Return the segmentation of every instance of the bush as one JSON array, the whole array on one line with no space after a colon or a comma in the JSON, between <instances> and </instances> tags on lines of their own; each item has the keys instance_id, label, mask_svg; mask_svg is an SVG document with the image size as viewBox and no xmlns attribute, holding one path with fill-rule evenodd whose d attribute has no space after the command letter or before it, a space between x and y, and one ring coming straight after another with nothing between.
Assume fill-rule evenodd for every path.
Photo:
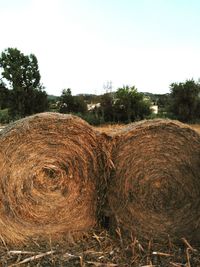
<instances>
[{"instance_id":1,"label":"bush","mask_svg":"<svg viewBox=\"0 0 200 267\"><path fill-rule=\"evenodd\" d=\"M165 119L169 118L167 119L176 119L176 117L172 114L168 112L159 112L158 114L152 113L148 116L147 115L146 119L155 119L160 118Z\"/></svg>"},{"instance_id":2,"label":"bush","mask_svg":"<svg viewBox=\"0 0 200 267\"><path fill-rule=\"evenodd\" d=\"M89 112L85 114L77 113L73 115L75 115L80 117L86 121L90 124L96 126L104 123L103 119L95 114L93 113L89 113Z\"/></svg>"},{"instance_id":3,"label":"bush","mask_svg":"<svg viewBox=\"0 0 200 267\"><path fill-rule=\"evenodd\" d=\"M0 122L1 124L5 124L9 123L11 119L9 114L8 109L2 109L4 110L0 110Z\"/></svg>"}]
</instances>

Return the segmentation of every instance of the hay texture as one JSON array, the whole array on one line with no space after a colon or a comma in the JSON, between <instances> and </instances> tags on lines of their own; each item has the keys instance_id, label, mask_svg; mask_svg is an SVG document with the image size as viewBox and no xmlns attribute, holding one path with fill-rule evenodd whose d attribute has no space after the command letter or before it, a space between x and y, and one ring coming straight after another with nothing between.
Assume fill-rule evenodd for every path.
<instances>
[{"instance_id":1,"label":"hay texture","mask_svg":"<svg viewBox=\"0 0 200 267\"><path fill-rule=\"evenodd\" d=\"M113 160L115 167L115 171L113 171L110 184L110 190L108 195L112 216L115 216L117 225L125 230L130 236L148 240L153 239L159 241L169 241L168 236L173 240L177 240L184 237L195 242L200 240L200 140L200 136L193 130L187 126L178 122L169 120L152 120L130 125L115 136L113 143Z\"/></svg>"},{"instance_id":2,"label":"hay texture","mask_svg":"<svg viewBox=\"0 0 200 267\"><path fill-rule=\"evenodd\" d=\"M104 183L99 179L104 179L103 173L101 173L103 160L107 157L102 155L102 150L99 145L99 137L92 128L84 121L74 116L51 113L44 113L20 120L2 131L0 134L0 235L1 239L8 243L12 244L26 242L35 238L48 238L54 240L58 239L65 233L86 231L96 225L97 221L98 193L98 184Z\"/></svg>"}]
</instances>

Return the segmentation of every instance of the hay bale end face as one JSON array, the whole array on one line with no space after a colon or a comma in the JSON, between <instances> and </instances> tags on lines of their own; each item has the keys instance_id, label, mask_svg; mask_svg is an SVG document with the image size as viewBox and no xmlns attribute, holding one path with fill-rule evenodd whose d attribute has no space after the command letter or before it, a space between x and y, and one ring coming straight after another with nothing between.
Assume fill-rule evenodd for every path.
<instances>
[{"instance_id":1,"label":"hay bale end face","mask_svg":"<svg viewBox=\"0 0 200 267\"><path fill-rule=\"evenodd\" d=\"M102 155L97 134L87 123L75 116L52 113L44 113L20 120L3 130L0 134L0 234L6 243L16 244L14 243L26 242L31 238L42 236L42 238L51 238L54 240L64 233L86 231L94 226L97 222L97 198L96 188L100 178L104 175L101 173Z\"/></svg>"},{"instance_id":2,"label":"hay bale end face","mask_svg":"<svg viewBox=\"0 0 200 267\"><path fill-rule=\"evenodd\" d=\"M110 208L113 216L115 216L117 224L129 234L141 239L163 241L168 242L168 234L172 240L178 240L183 237L187 238L193 242L200 241L200 237L199 233L200 229L200 135L186 125L174 121L166 120L152 120L131 125L119 133L114 138L113 153L113 160L116 169L112 174L110 185L110 190L108 194Z\"/></svg>"}]
</instances>

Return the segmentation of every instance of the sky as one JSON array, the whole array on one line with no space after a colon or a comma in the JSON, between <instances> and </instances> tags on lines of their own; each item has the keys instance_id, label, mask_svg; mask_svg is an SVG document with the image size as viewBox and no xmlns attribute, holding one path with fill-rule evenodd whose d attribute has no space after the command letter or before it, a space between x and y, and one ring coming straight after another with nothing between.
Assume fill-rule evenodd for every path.
<instances>
[{"instance_id":1,"label":"sky","mask_svg":"<svg viewBox=\"0 0 200 267\"><path fill-rule=\"evenodd\" d=\"M170 84L174 82L183 82L187 79L200 79L200 0L194 0L0 0L0 53L9 47L17 48L26 55L33 53L37 57L41 76L41 80L48 94L60 95L63 89L71 88L73 94L87 93L96 94L104 94L107 81L112 81L112 87L113 91L124 85L135 86L139 92L168 93Z\"/></svg>"}]
</instances>

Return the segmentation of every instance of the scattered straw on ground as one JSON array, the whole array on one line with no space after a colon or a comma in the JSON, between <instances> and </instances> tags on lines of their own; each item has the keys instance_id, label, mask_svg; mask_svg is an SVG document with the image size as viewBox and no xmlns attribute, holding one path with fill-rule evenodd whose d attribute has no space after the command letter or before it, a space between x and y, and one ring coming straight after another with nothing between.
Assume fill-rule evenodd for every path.
<instances>
[{"instance_id":1,"label":"scattered straw on ground","mask_svg":"<svg viewBox=\"0 0 200 267\"><path fill-rule=\"evenodd\" d=\"M110 190L108 194L109 204L112 211L111 218L116 217L116 225L118 225L127 231L127 235L148 240L154 239L160 242L169 242L169 240L180 240L183 236L192 242L200 242L200 135L186 125L174 121L166 120L153 120L129 125L114 137L113 154L113 160L115 167L115 171L113 171L110 184Z\"/></svg>"},{"instance_id":2,"label":"scattered straw on ground","mask_svg":"<svg viewBox=\"0 0 200 267\"><path fill-rule=\"evenodd\" d=\"M107 231L100 230L85 234L82 238L72 245L66 244L61 242L52 244L50 241L39 245L36 243L28 246L12 248L8 246L0 245L0 266L15 267L13 266L26 267L48 267L52 266L65 267L126 267L177 267L195 267L200 266L200 251L198 247L193 247L184 239L180 240L181 244L178 248L172 242L163 247L153 242L141 243L140 240L135 239L128 243L123 239L123 235L114 237L109 235Z\"/></svg>"},{"instance_id":3,"label":"scattered straw on ground","mask_svg":"<svg viewBox=\"0 0 200 267\"><path fill-rule=\"evenodd\" d=\"M97 214L100 210L99 195L101 190L99 187L105 178L102 168L106 166L106 156L99 144L99 137L87 123L80 119L74 116L51 113L44 113L20 120L4 129L0 134L0 238L7 244L27 243L31 239L38 243L40 238L57 240L61 237L72 239L71 235L67 232L81 232L90 229L97 224Z\"/></svg>"}]
</instances>

